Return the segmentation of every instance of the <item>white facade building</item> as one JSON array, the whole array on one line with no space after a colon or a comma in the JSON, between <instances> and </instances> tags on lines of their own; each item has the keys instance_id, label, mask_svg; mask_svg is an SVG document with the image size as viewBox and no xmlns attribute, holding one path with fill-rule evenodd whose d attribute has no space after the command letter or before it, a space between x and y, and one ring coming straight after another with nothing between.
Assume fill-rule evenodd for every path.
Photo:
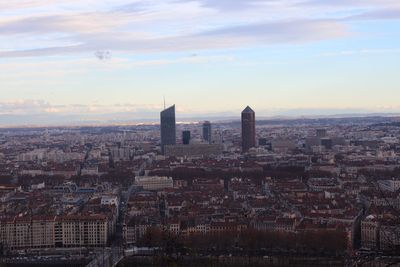
<instances>
[{"instance_id":1,"label":"white facade building","mask_svg":"<svg viewBox=\"0 0 400 267\"><path fill-rule=\"evenodd\" d=\"M144 177L136 177L135 180L135 185L144 187L143 188L143 189L148 190L161 190L167 188L173 188L173 179L170 177L160 177L156 176L150 177L151 176L146 176Z\"/></svg>"}]
</instances>

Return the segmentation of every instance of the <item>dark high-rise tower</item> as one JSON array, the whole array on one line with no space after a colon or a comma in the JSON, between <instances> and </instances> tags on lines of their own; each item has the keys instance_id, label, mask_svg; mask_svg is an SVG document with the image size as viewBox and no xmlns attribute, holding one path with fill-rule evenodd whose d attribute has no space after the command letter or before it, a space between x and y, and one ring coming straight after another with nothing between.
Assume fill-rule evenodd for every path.
<instances>
[{"instance_id":1,"label":"dark high-rise tower","mask_svg":"<svg viewBox=\"0 0 400 267\"><path fill-rule=\"evenodd\" d=\"M241 116L242 124L242 152L248 152L250 148L255 147L256 145L256 141L255 120L255 113L248 105L242 112Z\"/></svg>"},{"instance_id":2,"label":"dark high-rise tower","mask_svg":"<svg viewBox=\"0 0 400 267\"><path fill-rule=\"evenodd\" d=\"M175 105L172 106L164 110L160 113L161 127L161 149L163 154L164 154L166 145L175 145L176 143L176 130L175 111Z\"/></svg>"},{"instance_id":3,"label":"dark high-rise tower","mask_svg":"<svg viewBox=\"0 0 400 267\"><path fill-rule=\"evenodd\" d=\"M211 128L211 123L209 121L205 121L203 125L203 139L207 142L211 144L212 141L211 140L212 133Z\"/></svg>"},{"instance_id":4,"label":"dark high-rise tower","mask_svg":"<svg viewBox=\"0 0 400 267\"><path fill-rule=\"evenodd\" d=\"M316 132L316 134L318 138L323 138L327 137L327 133L326 129L317 129Z\"/></svg>"},{"instance_id":5,"label":"dark high-rise tower","mask_svg":"<svg viewBox=\"0 0 400 267\"><path fill-rule=\"evenodd\" d=\"M186 130L182 132L182 143L185 145L189 145L190 143L191 136L191 132L187 130Z\"/></svg>"}]
</instances>

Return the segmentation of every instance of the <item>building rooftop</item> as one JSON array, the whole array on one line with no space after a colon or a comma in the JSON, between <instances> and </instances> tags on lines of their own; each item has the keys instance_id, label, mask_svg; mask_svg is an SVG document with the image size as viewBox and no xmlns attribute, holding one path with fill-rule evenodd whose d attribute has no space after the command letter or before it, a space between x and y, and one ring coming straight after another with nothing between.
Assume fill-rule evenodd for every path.
<instances>
[{"instance_id":1,"label":"building rooftop","mask_svg":"<svg viewBox=\"0 0 400 267\"><path fill-rule=\"evenodd\" d=\"M249 107L251 106L248 106L241 112L244 113L256 113L253 111L254 110Z\"/></svg>"}]
</instances>

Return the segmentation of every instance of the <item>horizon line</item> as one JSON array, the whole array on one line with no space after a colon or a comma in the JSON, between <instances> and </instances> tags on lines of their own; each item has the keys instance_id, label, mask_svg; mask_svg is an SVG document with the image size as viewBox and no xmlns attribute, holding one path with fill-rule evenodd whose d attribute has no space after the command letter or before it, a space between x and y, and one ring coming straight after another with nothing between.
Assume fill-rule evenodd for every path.
<instances>
[{"instance_id":1,"label":"horizon line","mask_svg":"<svg viewBox=\"0 0 400 267\"><path fill-rule=\"evenodd\" d=\"M45 128L69 128L92 127L112 127L135 126L153 126L160 125L159 119L153 118L148 118L146 119L138 119L142 121L140 122L133 120L126 120L122 119L114 121L106 120L102 123L101 120L91 120L76 122L72 121L61 124L48 123L18 124L0 125L0 129L4 129ZM341 119L372 118L376 117L389 118L393 118L400 117L400 112L396 113L387 113L383 112L375 113L364 113L347 113L327 115L297 115L299 116L290 115L256 116L256 121L275 121L309 120L328 119ZM217 120L211 123L218 123L223 124L240 122L240 115L234 116L209 116L208 119L213 117ZM175 122L178 125L193 124L202 123L207 119L200 116L190 117L180 118L180 121Z\"/></svg>"}]
</instances>

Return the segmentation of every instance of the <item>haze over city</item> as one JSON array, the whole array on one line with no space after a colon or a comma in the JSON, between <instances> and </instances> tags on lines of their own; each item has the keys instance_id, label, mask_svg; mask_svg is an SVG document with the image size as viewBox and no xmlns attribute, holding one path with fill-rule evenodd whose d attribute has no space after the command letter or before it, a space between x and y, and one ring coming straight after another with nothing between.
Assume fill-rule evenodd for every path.
<instances>
[{"instance_id":1,"label":"haze over city","mask_svg":"<svg viewBox=\"0 0 400 267\"><path fill-rule=\"evenodd\" d=\"M1 15L0 20L0 125L61 124L109 121L156 121L165 95L168 104L176 104L178 113L184 118L235 117L249 103L262 116L306 116L379 113L400 113L398 76L400 45L400 2L393 0L351 0L347 1L287 0L266 1L256 0L215 1L199 0L136 1L132 0L94 1L65 1L22 0L0 2Z\"/></svg>"}]
</instances>

